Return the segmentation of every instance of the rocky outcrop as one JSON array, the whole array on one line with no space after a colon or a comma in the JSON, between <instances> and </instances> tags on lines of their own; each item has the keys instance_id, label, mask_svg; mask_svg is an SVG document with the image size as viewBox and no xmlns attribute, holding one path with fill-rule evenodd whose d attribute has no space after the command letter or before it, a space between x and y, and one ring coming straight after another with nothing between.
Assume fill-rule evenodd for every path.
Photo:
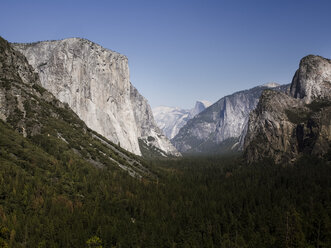
<instances>
[{"instance_id":1,"label":"rocky outcrop","mask_svg":"<svg viewBox=\"0 0 331 248\"><path fill-rule=\"evenodd\" d=\"M248 122L249 114L256 106L263 91L264 90L274 86L276 90L283 91L287 91L288 85L282 86L273 83L263 86L259 86L251 89L238 92L228 96L225 96L189 121L187 123L171 141L180 152L187 153L217 153L230 151L240 149L240 138L245 131Z\"/></svg>"},{"instance_id":2,"label":"rocky outcrop","mask_svg":"<svg viewBox=\"0 0 331 248\"><path fill-rule=\"evenodd\" d=\"M296 72L292 81L291 88L291 94L294 98L298 98L303 99L305 103L309 103L316 99L331 99L331 60L319 56L309 55L301 59L299 68Z\"/></svg>"},{"instance_id":3,"label":"rocky outcrop","mask_svg":"<svg viewBox=\"0 0 331 248\"><path fill-rule=\"evenodd\" d=\"M176 136L180 129L186 124L189 119L191 119L211 105L211 103L207 101L203 100L198 100L200 101L196 101L195 107L189 110L181 109L177 107L172 107L160 106L153 109L153 113L157 124L166 136L170 139Z\"/></svg>"},{"instance_id":4,"label":"rocky outcrop","mask_svg":"<svg viewBox=\"0 0 331 248\"><path fill-rule=\"evenodd\" d=\"M295 130L295 124L288 120L287 113L283 110L289 106L293 106L293 112L303 106L300 101L282 93L269 90L265 90L262 95L259 103L257 107L250 115L247 133L245 139L245 155L248 162L256 161L258 157L267 157L274 153L275 162L280 162L284 159L282 154L283 154L285 150L291 150L295 153L297 153L297 148L292 138L293 134L293 130ZM293 156L290 156L285 159L293 159Z\"/></svg>"},{"instance_id":5,"label":"rocky outcrop","mask_svg":"<svg viewBox=\"0 0 331 248\"><path fill-rule=\"evenodd\" d=\"M0 37L0 80L1 84L0 91L0 119L11 124L14 128L25 136L27 135L27 127L25 119L26 113L23 103L30 96L27 94L39 94L31 87L41 85L37 74L33 72L33 68L28 63L25 57L21 53L14 50L12 48L8 42Z\"/></svg>"},{"instance_id":6,"label":"rocky outcrop","mask_svg":"<svg viewBox=\"0 0 331 248\"><path fill-rule=\"evenodd\" d=\"M289 95L282 93L269 90L263 92L257 107L250 115L247 133L245 138L244 155L248 163L250 163L261 160L267 157L271 158L277 163L281 163L294 162L301 154L311 154L319 156L323 156L330 149L331 141L331 79L331 65L330 60L317 56L310 55L301 60L299 68L295 74L291 86L291 90Z\"/></svg>"},{"instance_id":7,"label":"rocky outcrop","mask_svg":"<svg viewBox=\"0 0 331 248\"><path fill-rule=\"evenodd\" d=\"M147 102L131 84L129 80L129 73L128 60L125 56L104 48L88 40L77 38L64 39L66 40L40 42L27 44L12 44L16 49L24 54L34 69L40 76L41 84L61 101L68 104L89 127L125 149L139 155L141 155L138 139L146 136L153 136L157 141L156 146L166 149L164 154L178 155L177 151L156 127L150 108Z\"/></svg>"}]
</instances>

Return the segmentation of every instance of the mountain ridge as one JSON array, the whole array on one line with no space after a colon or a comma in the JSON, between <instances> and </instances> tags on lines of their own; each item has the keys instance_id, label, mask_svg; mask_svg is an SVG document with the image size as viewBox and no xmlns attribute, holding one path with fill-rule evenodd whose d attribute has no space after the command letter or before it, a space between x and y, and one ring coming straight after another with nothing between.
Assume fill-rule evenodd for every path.
<instances>
[{"instance_id":1,"label":"mountain ridge","mask_svg":"<svg viewBox=\"0 0 331 248\"><path fill-rule=\"evenodd\" d=\"M225 96L216 102L187 122L175 137L171 141L181 153L210 153L211 150L214 153L236 151L242 149L243 143L242 135L244 137L250 111L255 108L264 89L269 89L270 87L261 85L245 90L239 91L227 96ZM288 91L288 85L283 85L279 86L275 85L274 89L282 91Z\"/></svg>"}]
</instances>

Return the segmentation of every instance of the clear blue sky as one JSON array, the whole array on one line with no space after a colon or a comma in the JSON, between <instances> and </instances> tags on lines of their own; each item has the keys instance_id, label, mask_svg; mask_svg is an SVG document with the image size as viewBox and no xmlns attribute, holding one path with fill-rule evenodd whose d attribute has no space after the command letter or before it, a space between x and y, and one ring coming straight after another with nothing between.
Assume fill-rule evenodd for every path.
<instances>
[{"instance_id":1,"label":"clear blue sky","mask_svg":"<svg viewBox=\"0 0 331 248\"><path fill-rule=\"evenodd\" d=\"M325 0L244 0L240 1L232 0L227 1L217 0L163 0L146 1L142 0L74 1L67 0L47 1L29 1L3 0L1 4L0 27L0 35L12 42L27 42L74 37L86 38L108 48L126 55L129 59L131 81L149 101L152 107L163 105L191 108L197 99L205 99L213 102L230 93L268 82L289 83L298 65L300 58L308 54L316 54L331 58L331 0Z\"/></svg>"}]
</instances>

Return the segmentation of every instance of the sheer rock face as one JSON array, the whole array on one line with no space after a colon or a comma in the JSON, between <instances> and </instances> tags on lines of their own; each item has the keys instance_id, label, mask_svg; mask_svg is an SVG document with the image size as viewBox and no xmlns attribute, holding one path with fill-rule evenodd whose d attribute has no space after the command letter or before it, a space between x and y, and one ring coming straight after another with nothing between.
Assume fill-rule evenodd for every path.
<instances>
[{"instance_id":1,"label":"sheer rock face","mask_svg":"<svg viewBox=\"0 0 331 248\"><path fill-rule=\"evenodd\" d=\"M155 123L152 111L146 99L131 85L131 95L130 97L132 102L136 104L133 105L134 118L136 123L140 123L137 126L139 139L144 142L145 145L155 147L163 151L159 154L166 157L168 153L173 156L182 156L175 148L167 138L162 133L162 132Z\"/></svg>"},{"instance_id":2,"label":"sheer rock face","mask_svg":"<svg viewBox=\"0 0 331 248\"><path fill-rule=\"evenodd\" d=\"M267 157L272 158L276 163L293 162L302 154L312 154L321 156L328 152L331 142L331 124L330 71L331 73L330 61L321 57L311 55L302 59L300 63L300 67L293 78L290 95L269 90L263 92L257 107L250 115L247 133L245 138L244 155L248 163L250 163L261 160Z\"/></svg>"},{"instance_id":3,"label":"sheer rock face","mask_svg":"<svg viewBox=\"0 0 331 248\"><path fill-rule=\"evenodd\" d=\"M240 137L245 134L246 128L248 122L249 114L256 106L262 91L271 87L277 87L274 89L285 91L288 87L287 85L281 86L274 84L271 86L259 86L251 89L238 92L222 98L205 110L187 122L187 123L171 141L180 152L201 152L205 153L214 152L222 152L236 149L240 149ZM223 142L227 142L226 146L222 145Z\"/></svg>"},{"instance_id":4,"label":"sheer rock face","mask_svg":"<svg viewBox=\"0 0 331 248\"><path fill-rule=\"evenodd\" d=\"M141 155L138 139L148 134L161 135L157 129L147 101L141 96L131 84L129 80L129 73L128 60L125 56L107 49L87 40L78 38L71 38L58 41L49 41L27 44L13 44L14 48L23 53L40 77L41 84L61 101L67 103L89 127L125 149L138 155ZM177 152L166 138L159 139L158 147L170 147L164 152L175 155Z\"/></svg>"},{"instance_id":5,"label":"sheer rock face","mask_svg":"<svg viewBox=\"0 0 331 248\"><path fill-rule=\"evenodd\" d=\"M318 56L310 55L305 57L301 60L299 68L296 72L293 79L291 86L291 94L293 97L303 99L306 103L310 103L315 99L331 99L331 60Z\"/></svg>"}]
</instances>

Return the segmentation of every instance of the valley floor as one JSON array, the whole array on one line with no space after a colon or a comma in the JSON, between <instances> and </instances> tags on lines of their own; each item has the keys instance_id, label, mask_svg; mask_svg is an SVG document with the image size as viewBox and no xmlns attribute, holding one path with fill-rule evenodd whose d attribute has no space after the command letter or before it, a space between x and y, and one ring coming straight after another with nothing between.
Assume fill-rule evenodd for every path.
<instances>
[{"instance_id":1,"label":"valley floor","mask_svg":"<svg viewBox=\"0 0 331 248\"><path fill-rule=\"evenodd\" d=\"M263 163L248 166L237 156L189 158L148 161L144 163L159 179L136 179L115 167L96 168L80 158L71 155L66 157L56 156L55 151L46 151L30 140L24 138L4 124L0 122L0 247L92 247L99 243L104 247L273 247L331 247L331 167L329 162L310 157L306 157L293 166L277 166L267 160Z\"/></svg>"}]
</instances>

